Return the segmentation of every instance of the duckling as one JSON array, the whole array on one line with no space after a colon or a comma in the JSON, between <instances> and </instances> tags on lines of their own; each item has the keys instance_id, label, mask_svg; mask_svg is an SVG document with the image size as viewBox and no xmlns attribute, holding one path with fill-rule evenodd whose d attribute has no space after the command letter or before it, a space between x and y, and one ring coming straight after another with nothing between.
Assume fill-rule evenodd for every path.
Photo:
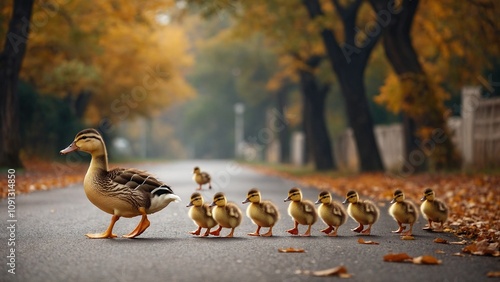
<instances>
[{"instance_id":1,"label":"duckling","mask_svg":"<svg viewBox=\"0 0 500 282\"><path fill-rule=\"evenodd\" d=\"M86 129L79 132L75 137L73 142L66 148L59 152L64 155L76 151L81 151L91 154L91 162L84 179L84 190L87 197L94 205L103 211L112 215L111 223L105 232L93 234L85 234L89 238L113 238L117 237L112 232L114 225L121 217L129 218L141 215L141 219L136 228L132 232L122 237L133 238L143 233L150 225L147 214L151 214L159 211L166 207L171 202L176 202L180 201L179 196L175 195L170 187L144 171L134 169L116 168L109 171L108 164L108 158L105 144L101 135L96 129Z\"/></svg>"},{"instance_id":2,"label":"duckling","mask_svg":"<svg viewBox=\"0 0 500 282\"><path fill-rule=\"evenodd\" d=\"M210 206L214 207L212 214L215 221L219 224L219 228L216 230L209 233L218 237L223 227L227 228L231 228L231 232L225 237L233 237L235 228L241 224L242 220L242 213L238 206L234 203L228 202L223 192L218 192L213 196L213 201Z\"/></svg>"},{"instance_id":3,"label":"duckling","mask_svg":"<svg viewBox=\"0 0 500 282\"><path fill-rule=\"evenodd\" d=\"M429 188L424 190L424 195L421 199L423 202L420 207L421 211L423 215L428 221L428 225L423 228L425 230L433 230L432 222L440 222L440 227L434 231L442 231L444 222L446 222L448 215L448 208L446 204L439 199L435 198L435 194L433 190Z\"/></svg>"},{"instance_id":4,"label":"duckling","mask_svg":"<svg viewBox=\"0 0 500 282\"><path fill-rule=\"evenodd\" d=\"M394 193L394 197L390 203L392 204L389 209L389 213L396 221L399 227L399 229L391 232L396 233L402 233L406 228L401 224L410 224L410 230L402 234L405 235L412 236L412 228L414 224L418 218L418 214L416 206L412 202L405 200L405 194L400 190L396 190Z\"/></svg>"},{"instance_id":5,"label":"duckling","mask_svg":"<svg viewBox=\"0 0 500 282\"><path fill-rule=\"evenodd\" d=\"M308 225L308 229L302 236L310 236L311 231L311 227L317 220L317 215L314 204L311 202L306 200L302 200L302 191L298 188L294 187L289 190L288 197L283 202L292 201L288 208L288 214L293 218L294 222L294 228L287 230L287 232L293 235L298 235L298 224Z\"/></svg>"},{"instance_id":6,"label":"duckling","mask_svg":"<svg viewBox=\"0 0 500 282\"><path fill-rule=\"evenodd\" d=\"M208 203L204 203L204 200L201 194L196 192L191 195L190 203L185 207L191 207L189 210L189 216L198 227L198 229L194 231L188 233L195 235L200 235L201 229L206 227L206 231L202 236L208 236L211 228L217 225L217 222L213 219L212 214L212 207L210 207Z\"/></svg>"},{"instance_id":7,"label":"duckling","mask_svg":"<svg viewBox=\"0 0 500 282\"><path fill-rule=\"evenodd\" d=\"M332 200L330 192L323 191L319 194L318 199L314 204L321 204L318 209L319 216L322 220L328 227L320 231L329 235L327 236L337 236L337 232L339 227L346 222L347 218L346 212L342 206Z\"/></svg>"},{"instance_id":8,"label":"duckling","mask_svg":"<svg viewBox=\"0 0 500 282\"><path fill-rule=\"evenodd\" d=\"M209 189L212 189L211 182L211 178L209 174L205 172L201 172L200 168L198 167L194 167L193 174L193 180L200 186L195 190L201 190L203 185L208 183L209 187Z\"/></svg>"},{"instance_id":9,"label":"duckling","mask_svg":"<svg viewBox=\"0 0 500 282\"><path fill-rule=\"evenodd\" d=\"M343 204L349 202L349 207L348 205L347 211L351 218L358 222L359 226L353 229L351 229L352 231L368 235L370 235L372 226L377 220L380 214L379 210L373 202L367 200L361 201L359 199L359 194L355 191L352 190L347 193L346 199L343 202ZM369 225L367 229L363 231L364 225Z\"/></svg>"},{"instance_id":10,"label":"duckling","mask_svg":"<svg viewBox=\"0 0 500 282\"><path fill-rule=\"evenodd\" d=\"M247 209L246 212L247 217L251 219L253 223L257 225L256 231L252 233L248 233L248 235L253 236L258 236L271 237L273 227L279 219L280 215L276 206L272 202L268 201L261 201L261 194L259 190L255 188L253 188L248 191L246 199L241 203L244 204L250 202L250 204ZM269 227L268 233L263 234L259 234L261 227Z\"/></svg>"}]
</instances>

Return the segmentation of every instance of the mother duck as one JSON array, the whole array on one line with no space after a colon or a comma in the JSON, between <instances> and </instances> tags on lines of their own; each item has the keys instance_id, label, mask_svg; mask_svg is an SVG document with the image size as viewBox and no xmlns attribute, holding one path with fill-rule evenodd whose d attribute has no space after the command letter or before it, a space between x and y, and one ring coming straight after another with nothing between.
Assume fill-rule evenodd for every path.
<instances>
[{"instance_id":1,"label":"mother duck","mask_svg":"<svg viewBox=\"0 0 500 282\"><path fill-rule=\"evenodd\" d=\"M147 215L160 211L173 201L177 202L181 199L174 194L171 188L167 185L159 181L151 175L144 171L134 169L116 168L109 171L107 153L104 141L100 133L94 129L85 129L78 133L71 144L66 148L59 152L64 155L74 151L82 151L90 154L92 157L89 167L84 179L84 190L89 200L97 207L103 211L112 215L111 222L106 231L94 234L85 234L89 238L114 238L117 236L111 232L115 223L122 217L130 218L141 215L141 219L136 228L132 232L122 237L133 238L143 233L150 225Z\"/></svg>"}]
</instances>

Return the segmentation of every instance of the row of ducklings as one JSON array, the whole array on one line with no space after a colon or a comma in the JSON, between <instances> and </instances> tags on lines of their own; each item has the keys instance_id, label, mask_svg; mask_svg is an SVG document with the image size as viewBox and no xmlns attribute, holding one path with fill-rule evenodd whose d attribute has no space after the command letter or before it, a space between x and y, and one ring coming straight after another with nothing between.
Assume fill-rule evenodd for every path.
<instances>
[{"instance_id":1,"label":"row of ducklings","mask_svg":"<svg viewBox=\"0 0 500 282\"><path fill-rule=\"evenodd\" d=\"M318 214L327 227L320 231L330 236L337 236L338 228L347 221L347 214L360 225L351 231L370 235L372 225L378 220L380 212L376 205L368 200L360 200L357 191L349 191L343 204L348 203L347 213L341 204L333 200L329 192L321 191L315 204L320 204L317 212L314 204L310 201L303 199L301 189L294 187L288 191L288 196L284 201L291 201L288 208L288 213L294 221L294 227L286 231L294 236L299 234L298 228L299 224L308 226L307 231L300 236L311 236L311 226L318 220ZM190 207L189 216L199 228L189 233L200 236L202 228L207 228L203 236L213 235L218 237L222 228L231 228L230 233L225 237L233 237L235 228L242 223L242 213L239 207L234 203L228 202L223 192L216 193L211 204L205 203L201 194L196 192L191 195L190 203L186 207ZM272 201L262 200L260 191L255 188L251 188L242 204L250 203L245 213L257 227L256 231L247 235L269 237L273 235L272 229L280 218L279 210ZM418 217L417 208L412 202L405 200L405 194L400 190L396 190L389 209L390 214L398 224L399 228L391 232L412 235L413 225ZM436 198L432 189L427 188L422 199L421 212L428 221L428 225L423 229L432 230L432 222L440 222L440 230L447 219L448 210L445 204ZM259 233L262 227L270 229L264 234ZM405 229L404 224L409 224L409 230L403 233ZM209 232L215 225L219 225L215 231ZM369 225L365 230L364 225Z\"/></svg>"}]
</instances>

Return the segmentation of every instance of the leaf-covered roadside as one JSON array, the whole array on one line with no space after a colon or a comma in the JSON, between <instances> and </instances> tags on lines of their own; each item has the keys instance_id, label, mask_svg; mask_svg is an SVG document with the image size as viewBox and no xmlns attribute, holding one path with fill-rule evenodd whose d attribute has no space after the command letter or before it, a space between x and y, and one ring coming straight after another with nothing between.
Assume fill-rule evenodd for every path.
<instances>
[{"instance_id":1,"label":"leaf-covered roadside","mask_svg":"<svg viewBox=\"0 0 500 282\"><path fill-rule=\"evenodd\" d=\"M430 187L436 192L437 197L443 200L450 207L449 216L445 231L456 234L459 238L469 240L476 243L483 241L492 244L500 242L500 176L477 174L472 175L458 174L416 174L404 178L380 173L355 175L351 176L335 177L321 173L310 173L299 176L289 172L280 171L272 168L259 166L252 166L252 168L266 174L275 175L295 180L305 186L312 186L331 191L343 197L350 190L355 190L362 195L378 201L379 206L388 206L395 189L400 189L404 191L406 198L419 205L425 188Z\"/></svg>"},{"instance_id":2,"label":"leaf-covered roadside","mask_svg":"<svg viewBox=\"0 0 500 282\"><path fill-rule=\"evenodd\" d=\"M73 164L51 163L45 161L35 160L24 161L25 169L16 171L15 174L15 191L17 195L24 194L39 190L45 190L65 187L72 184L78 183L82 183L88 164ZM8 193L7 178L7 174L4 170L0 176L0 199L7 198Z\"/></svg>"}]
</instances>

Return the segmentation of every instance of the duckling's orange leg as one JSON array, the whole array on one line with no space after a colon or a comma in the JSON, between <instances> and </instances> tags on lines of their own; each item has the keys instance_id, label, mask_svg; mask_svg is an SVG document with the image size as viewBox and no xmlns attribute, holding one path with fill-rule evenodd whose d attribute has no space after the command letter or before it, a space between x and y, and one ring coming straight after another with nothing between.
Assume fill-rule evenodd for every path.
<instances>
[{"instance_id":1,"label":"duckling's orange leg","mask_svg":"<svg viewBox=\"0 0 500 282\"><path fill-rule=\"evenodd\" d=\"M408 236L412 236L412 232L413 222L412 224L411 222L409 231L403 233L403 235Z\"/></svg>"},{"instance_id":2,"label":"duckling's orange leg","mask_svg":"<svg viewBox=\"0 0 500 282\"><path fill-rule=\"evenodd\" d=\"M333 228L333 232L329 233L328 236L337 237L337 234L338 226L334 227L331 228Z\"/></svg>"},{"instance_id":3,"label":"duckling's orange leg","mask_svg":"<svg viewBox=\"0 0 500 282\"><path fill-rule=\"evenodd\" d=\"M428 225L426 226L424 226L423 230L430 230L434 229L432 227L432 220L428 219Z\"/></svg>"},{"instance_id":4,"label":"duckling's orange leg","mask_svg":"<svg viewBox=\"0 0 500 282\"><path fill-rule=\"evenodd\" d=\"M327 226L327 228L320 230L322 232L328 234L333 231L333 227L331 226Z\"/></svg>"},{"instance_id":5,"label":"duckling's orange leg","mask_svg":"<svg viewBox=\"0 0 500 282\"><path fill-rule=\"evenodd\" d=\"M273 226L270 227L268 232L264 234L261 234L261 236L266 237L270 237L272 236L272 232Z\"/></svg>"},{"instance_id":6,"label":"duckling's orange leg","mask_svg":"<svg viewBox=\"0 0 500 282\"><path fill-rule=\"evenodd\" d=\"M363 224L359 223L359 226L353 229L351 229L351 231L359 233L362 231L364 227Z\"/></svg>"},{"instance_id":7,"label":"duckling's orange leg","mask_svg":"<svg viewBox=\"0 0 500 282\"><path fill-rule=\"evenodd\" d=\"M259 234L261 228L262 227L258 225L257 230L253 233L249 233L246 235L255 236L260 236L260 232Z\"/></svg>"},{"instance_id":8,"label":"duckling's orange leg","mask_svg":"<svg viewBox=\"0 0 500 282\"><path fill-rule=\"evenodd\" d=\"M199 186L196 190L201 190L202 189L202 185L200 183Z\"/></svg>"},{"instance_id":9,"label":"duckling's orange leg","mask_svg":"<svg viewBox=\"0 0 500 282\"><path fill-rule=\"evenodd\" d=\"M220 224L219 227L217 230L210 232L211 235L218 236L220 235L220 231L222 230L222 226Z\"/></svg>"},{"instance_id":10,"label":"duckling's orange leg","mask_svg":"<svg viewBox=\"0 0 500 282\"><path fill-rule=\"evenodd\" d=\"M233 235L235 228L232 228L230 233L225 237L228 238L232 238L233 236Z\"/></svg>"},{"instance_id":11,"label":"duckling's orange leg","mask_svg":"<svg viewBox=\"0 0 500 282\"><path fill-rule=\"evenodd\" d=\"M200 232L202 228L200 225L197 230L193 231L191 231L188 233L195 235L200 235Z\"/></svg>"},{"instance_id":12,"label":"duckling's orange leg","mask_svg":"<svg viewBox=\"0 0 500 282\"><path fill-rule=\"evenodd\" d=\"M307 237L311 236L311 230L312 224L308 226L308 228L305 233L300 236L304 237Z\"/></svg>"},{"instance_id":13,"label":"duckling's orange leg","mask_svg":"<svg viewBox=\"0 0 500 282\"><path fill-rule=\"evenodd\" d=\"M212 228L207 228L205 233L202 235L206 237L207 235L208 237L210 233L210 229Z\"/></svg>"},{"instance_id":14,"label":"duckling's orange leg","mask_svg":"<svg viewBox=\"0 0 500 282\"><path fill-rule=\"evenodd\" d=\"M123 235L124 238L134 238L138 236L144 232L150 225L150 223L148 219L147 220L147 215L145 210L146 209L142 207L138 209L142 215L141 220L135 229L130 233L126 235Z\"/></svg>"},{"instance_id":15,"label":"duckling's orange leg","mask_svg":"<svg viewBox=\"0 0 500 282\"><path fill-rule=\"evenodd\" d=\"M287 230L287 232L293 235L298 235L298 222L296 221L294 221L294 228Z\"/></svg>"},{"instance_id":16,"label":"duckling's orange leg","mask_svg":"<svg viewBox=\"0 0 500 282\"><path fill-rule=\"evenodd\" d=\"M120 216L114 215L113 214L111 221L111 222L106 231L102 233L92 233L86 234L87 237L93 239L114 238L118 236L117 235L112 233L112 229L113 229L115 223L119 220Z\"/></svg>"},{"instance_id":17,"label":"duckling's orange leg","mask_svg":"<svg viewBox=\"0 0 500 282\"><path fill-rule=\"evenodd\" d=\"M369 227L365 230L361 231L361 233L366 235L370 235L371 231L372 224L369 224Z\"/></svg>"},{"instance_id":18,"label":"duckling's orange leg","mask_svg":"<svg viewBox=\"0 0 500 282\"><path fill-rule=\"evenodd\" d=\"M405 228L402 224L401 222L397 221L399 228L398 230L392 231L392 233L400 233L405 230Z\"/></svg>"}]
</instances>

